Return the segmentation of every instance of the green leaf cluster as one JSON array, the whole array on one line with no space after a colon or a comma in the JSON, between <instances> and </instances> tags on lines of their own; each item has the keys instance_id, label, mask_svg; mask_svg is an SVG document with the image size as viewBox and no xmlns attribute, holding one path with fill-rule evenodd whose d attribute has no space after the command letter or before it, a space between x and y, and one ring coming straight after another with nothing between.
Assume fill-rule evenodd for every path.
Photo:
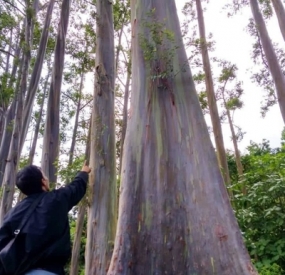
<instances>
[{"instance_id":1,"label":"green leaf cluster","mask_svg":"<svg viewBox=\"0 0 285 275\"><path fill-rule=\"evenodd\" d=\"M248 154L242 157L244 169L244 175L239 178L237 176L233 188L235 195L235 213L244 237L246 245L252 258L255 262L256 267L261 271L261 274L284 274L285 266L285 170L285 152L283 148L271 149L268 141L264 141L260 144L252 143L248 148ZM246 195L239 191L243 185L246 186Z\"/></svg>"}]
</instances>

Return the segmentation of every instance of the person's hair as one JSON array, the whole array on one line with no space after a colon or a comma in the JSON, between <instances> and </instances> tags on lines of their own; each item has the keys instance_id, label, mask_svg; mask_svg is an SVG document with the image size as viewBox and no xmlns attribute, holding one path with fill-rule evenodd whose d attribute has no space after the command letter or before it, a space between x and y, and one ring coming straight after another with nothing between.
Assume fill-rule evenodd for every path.
<instances>
[{"instance_id":1,"label":"person's hair","mask_svg":"<svg viewBox=\"0 0 285 275\"><path fill-rule=\"evenodd\" d=\"M25 167L17 173L16 180L16 185L20 190L20 191L26 195L29 195L39 193L43 191L42 188L42 182L43 176L42 172L39 167L38 167L34 165L30 165Z\"/></svg>"}]
</instances>

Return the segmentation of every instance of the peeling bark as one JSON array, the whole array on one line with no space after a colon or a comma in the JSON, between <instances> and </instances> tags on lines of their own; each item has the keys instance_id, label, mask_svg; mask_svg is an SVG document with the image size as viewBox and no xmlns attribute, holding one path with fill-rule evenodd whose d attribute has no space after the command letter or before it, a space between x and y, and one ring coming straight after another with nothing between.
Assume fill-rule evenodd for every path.
<instances>
[{"instance_id":1,"label":"peeling bark","mask_svg":"<svg viewBox=\"0 0 285 275\"><path fill-rule=\"evenodd\" d=\"M119 208L119 216L114 251L107 275L143 275L147 274L204 275L242 275L257 275L243 243L242 236L233 212L207 128L195 88L182 39L181 31L176 9L175 0L164 1L162 5L160 0L131 0L132 18L132 87L131 112L126 134L121 177L122 181ZM174 41L165 39L161 44L155 44L150 31L146 25L151 23L162 24L163 29L174 34ZM141 36L154 47L154 59L146 59L141 42ZM170 62L172 70L161 77L153 78L154 73L167 67ZM171 54L167 58L163 58L168 50ZM151 20L148 15L150 12L154 14Z\"/></svg>"}]
</instances>

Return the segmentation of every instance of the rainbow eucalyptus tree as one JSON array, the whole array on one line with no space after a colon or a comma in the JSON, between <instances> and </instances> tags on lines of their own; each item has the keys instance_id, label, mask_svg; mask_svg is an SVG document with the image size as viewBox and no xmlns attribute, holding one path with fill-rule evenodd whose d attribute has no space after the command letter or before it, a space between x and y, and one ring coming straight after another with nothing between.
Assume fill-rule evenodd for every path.
<instances>
[{"instance_id":1,"label":"rainbow eucalyptus tree","mask_svg":"<svg viewBox=\"0 0 285 275\"><path fill-rule=\"evenodd\" d=\"M114 38L113 9L112 2L107 0L99 0L95 2L97 7L96 42L95 84L91 127L91 146L90 165L93 169L90 175L90 191L89 195L90 206L88 213L86 256L85 274L105 275L109 265L113 249L113 243L115 235L117 215L117 197L115 151L115 133L114 110L115 60Z\"/></svg>"},{"instance_id":2,"label":"rainbow eucalyptus tree","mask_svg":"<svg viewBox=\"0 0 285 275\"><path fill-rule=\"evenodd\" d=\"M160 0L131 0L132 20L132 93L130 117L127 128L123 157L118 223L114 251L107 275L143 275L148 274L205 275L215 274L224 275L257 274L243 243L242 236L230 204L215 152L213 148L195 89L185 50L183 45L181 31L175 5L175 0L164 1L163 6Z\"/></svg>"}]
</instances>

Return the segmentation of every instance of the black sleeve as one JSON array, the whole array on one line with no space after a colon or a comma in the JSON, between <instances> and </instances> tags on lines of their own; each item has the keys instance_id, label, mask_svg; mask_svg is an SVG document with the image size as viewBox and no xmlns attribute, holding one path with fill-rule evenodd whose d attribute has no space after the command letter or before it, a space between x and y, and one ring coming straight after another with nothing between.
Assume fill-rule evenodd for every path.
<instances>
[{"instance_id":1,"label":"black sleeve","mask_svg":"<svg viewBox=\"0 0 285 275\"><path fill-rule=\"evenodd\" d=\"M11 239L14 236L11 233L11 229L8 222L4 222L6 221L4 219L3 225L0 229L0 250L2 250L7 244Z\"/></svg>"},{"instance_id":2,"label":"black sleeve","mask_svg":"<svg viewBox=\"0 0 285 275\"><path fill-rule=\"evenodd\" d=\"M86 172L81 172L83 171L79 172L71 183L65 187L60 188L54 191L58 194L57 195L61 201L66 201L68 206L68 211L72 209L72 207L78 204L79 202L84 196L86 192L88 179L88 173Z\"/></svg>"}]
</instances>

